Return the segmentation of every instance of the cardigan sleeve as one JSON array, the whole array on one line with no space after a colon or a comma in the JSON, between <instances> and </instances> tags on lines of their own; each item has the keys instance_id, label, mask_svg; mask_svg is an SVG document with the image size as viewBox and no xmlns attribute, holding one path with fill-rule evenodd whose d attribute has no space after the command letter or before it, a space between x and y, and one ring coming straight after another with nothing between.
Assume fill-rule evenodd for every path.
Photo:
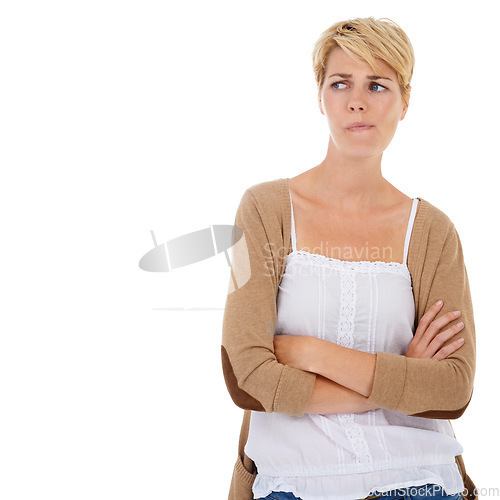
<instances>
[{"instance_id":1,"label":"cardigan sleeve","mask_svg":"<svg viewBox=\"0 0 500 500\"><path fill-rule=\"evenodd\" d=\"M278 220L261 207L251 190L247 189L243 195L236 213L235 226L243 232L240 238L235 237L237 231L233 230L232 250L233 258L228 294L226 300L223 320L221 353L223 373L226 385L232 399L237 406L246 410L284 413L293 416L302 416L312 393L316 374L279 363L274 353L273 337L276 329L278 280L277 275L278 252L284 252L287 248L276 248L276 242L283 233Z\"/></svg>"},{"instance_id":2,"label":"cardigan sleeve","mask_svg":"<svg viewBox=\"0 0 500 500\"><path fill-rule=\"evenodd\" d=\"M467 274L460 239L455 227L451 224L436 265L433 265L432 255L426 255L419 294L418 321L434 302L441 299L445 302L439 315L456 310L461 310L461 316L447 324L443 330L460 321L464 323L463 329L446 342L445 346L463 336L465 342L460 348L443 360L412 358L385 352L376 352L376 365L373 388L368 401L379 406L408 415L432 418L451 419L461 417L472 397L476 358L475 331L472 302Z\"/></svg>"}]
</instances>

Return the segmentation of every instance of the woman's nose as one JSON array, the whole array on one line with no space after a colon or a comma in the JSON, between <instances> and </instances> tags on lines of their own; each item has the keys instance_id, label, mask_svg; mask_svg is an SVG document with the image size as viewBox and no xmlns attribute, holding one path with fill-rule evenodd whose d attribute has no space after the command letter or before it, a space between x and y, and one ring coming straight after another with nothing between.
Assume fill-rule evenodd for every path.
<instances>
[{"instance_id":1,"label":"woman's nose","mask_svg":"<svg viewBox=\"0 0 500 500\"><path fill-rule=\"evenodd\" d=\"M350 98L348 102L349 109L352 111L364 111L366 107L366 104L363 97L361 89L354 89L351 93Z\"/></svg>"}]
</instances>

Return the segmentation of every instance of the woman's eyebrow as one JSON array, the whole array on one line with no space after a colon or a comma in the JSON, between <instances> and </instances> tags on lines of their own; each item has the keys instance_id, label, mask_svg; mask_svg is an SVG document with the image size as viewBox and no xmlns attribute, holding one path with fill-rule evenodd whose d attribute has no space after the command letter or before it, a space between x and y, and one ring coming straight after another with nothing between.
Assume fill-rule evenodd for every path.
<instances>
[{"instance_id":1,"label":"woman's eyebrow","mask_svg":"<svg viewBox=\"0 0 500 500\"><path fill-rule=\"evenodd\" d=\"M385 79L392 81L391 79L387 77L383 77L378 75L367 75L367 77L366 78L370 80ZM342 78L351 78L352 76L352 74L339 73L335 73L327 77L330 78L334 76L339 76Z\"/></svg>"}]
</instances>

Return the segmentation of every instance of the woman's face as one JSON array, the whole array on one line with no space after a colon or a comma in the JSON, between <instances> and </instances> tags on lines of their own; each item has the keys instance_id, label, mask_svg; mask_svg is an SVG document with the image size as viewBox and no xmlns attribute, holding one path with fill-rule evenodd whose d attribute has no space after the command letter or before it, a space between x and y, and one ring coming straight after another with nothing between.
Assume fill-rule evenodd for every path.
<instances>
[{"instance_id":1,"label":"woman's face","mask_svg":"<svg viewBox=\"0 0 500 500\"><path fill-rule=\"evenodd\" d=\"M387 147L393 138L399 121L403 119L407 109L404 105L396 73L389 65L380 59L376 60L383 73L377 76L385 78L375 78L373 70L367 62L358 62L337 46L332 51L327 60L325 81L321 91L319 103L320 109L328 121L332 142L341 154L351 157L364 158L380 155ZM361 129L353 129L348 127L355 122L364 122L371 126Z\"/></svg>"}]
</instances>

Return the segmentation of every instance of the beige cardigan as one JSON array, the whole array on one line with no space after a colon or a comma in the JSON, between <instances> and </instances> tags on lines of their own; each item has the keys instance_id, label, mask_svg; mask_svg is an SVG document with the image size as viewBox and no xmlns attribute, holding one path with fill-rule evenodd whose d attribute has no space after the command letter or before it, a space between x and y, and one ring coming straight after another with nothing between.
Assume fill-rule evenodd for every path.
<instances>
[{"instance_id":1,"label":"beige cardigan","mask_svg":"<svg viewBox=\"0 0 500 500\"><path fill-rule=\"evenodd\" d=\"M237 458L230 487L229 500L253 500L251 488L256 475L255 463L244 453L252 411L280 412L294 416L303 416L314 386L316 374L279 363L274 355L273 342L277 318L276 294L284 271L286 255L291 252L291 210L287 177L252 185L243 194L235 218L235 225L243 231L233 231L233 259L228 293L224 313L221 351L223 372L227 388L234 403L244 411ZM439 315L458 309L465 327L447 343L461 337L465 339L464 345L444 360L410 358L392 353L378 351L372 393L366 400L375 405L404 414L428 418L455 419L461 416L469 404L473 390L476 350L473 311L468 279L459 235L447 215L420 197L408 249L408 263L415 301L415 329L423 314L440 298L445 302ZM466 473L463 460L460 454L456 461L469 494L463 498L475 499L473 482Z\"/></svg>"}]
</instances>

